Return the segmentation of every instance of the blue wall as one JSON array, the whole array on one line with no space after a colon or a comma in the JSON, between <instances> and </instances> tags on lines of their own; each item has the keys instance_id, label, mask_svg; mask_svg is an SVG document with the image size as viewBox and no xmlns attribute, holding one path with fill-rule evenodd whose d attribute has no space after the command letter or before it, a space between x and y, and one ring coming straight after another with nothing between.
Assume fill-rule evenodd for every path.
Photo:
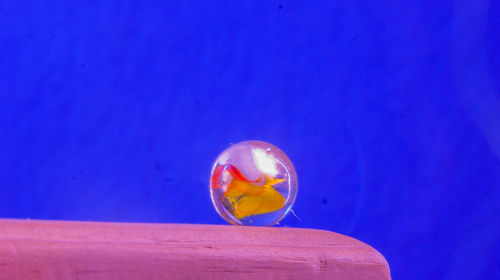
<instances>
[{"instance_id":1,"label":"blue wall","mask_svg":"<svg viewBox=\"0 0 500 280\"><path fill-rule=\"evenodd\" d=\"M228 144L250 139L269 141L284 150L295 164L299 178L299 194L294 208L301 221L290 215L281 225L325 229L347 234L370 244L387 257L394 279L491 279L500 272L500 5L495 1L468 1L284 1L179 1L175 4L145 1L64 1L55 5L41 1L0 1L0 217L73 220L224 224L211 205L208 193L208 178L212 161Z\"/></svg>"}]
</instances>

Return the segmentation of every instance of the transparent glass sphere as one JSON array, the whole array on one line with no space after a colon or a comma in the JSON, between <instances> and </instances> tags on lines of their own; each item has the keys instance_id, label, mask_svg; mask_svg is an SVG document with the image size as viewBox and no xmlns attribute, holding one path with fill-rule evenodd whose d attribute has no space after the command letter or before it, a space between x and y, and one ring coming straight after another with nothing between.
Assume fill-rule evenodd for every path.
<instances>
[{"instance_id":1,"label":"transparent glass sphere","mask_svg":"<svg viewBox=\"0 0 500 280\"><path fill-rule=\"evenodd\" d=\"M210 182L210 193L213 204L218 213L227 221L232 224L239 225L268 226L276 224L287 215L294 203L298 187L296 172L289 158L278 148L268 143L260 141L245 141L233 145L222 152L215 161L212 168Z\"/></svg>"}]
</instances>

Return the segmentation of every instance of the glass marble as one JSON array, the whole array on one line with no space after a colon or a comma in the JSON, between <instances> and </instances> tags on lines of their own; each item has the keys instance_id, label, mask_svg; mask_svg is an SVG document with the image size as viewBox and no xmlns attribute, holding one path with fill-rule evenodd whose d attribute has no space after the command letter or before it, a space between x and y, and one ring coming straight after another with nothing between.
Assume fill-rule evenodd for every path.
<instances>
[{"instance_id":1,"label":"glass marble","mask_svg":"<svg viewBox=\"0 0 500 280\"><path fill-rule=\"evenodd\" d=\"M293 165L289 158L278 148L268 143L260 141L245 141L230 146L219 155L213 164L210 181L210 193L213 204L219 215L231 224L239 225L268 226L276 224L288 214L295 201L298 188L297 176Z\"/></svg>"}]
</instances>

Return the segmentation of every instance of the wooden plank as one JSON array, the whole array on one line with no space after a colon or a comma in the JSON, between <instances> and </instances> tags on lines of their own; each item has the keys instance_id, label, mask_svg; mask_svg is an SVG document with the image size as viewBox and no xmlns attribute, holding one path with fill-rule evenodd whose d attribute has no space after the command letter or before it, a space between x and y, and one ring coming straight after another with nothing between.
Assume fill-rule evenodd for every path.
<instances>
[{"instance_id":1,"label":"wooden plank","mask_svg":"<svg viewBox=\"0 0 500 280\"><path fill-rule=\"evenodd\" d=\"M0 279L118 279L123 280L146 279L340 279L353 279L390 279L389 267L383 256L371 247L350 237L322 230L290 228L176 224L147 224L46 221L0 219Z\"/></svg>"}]
</instances>

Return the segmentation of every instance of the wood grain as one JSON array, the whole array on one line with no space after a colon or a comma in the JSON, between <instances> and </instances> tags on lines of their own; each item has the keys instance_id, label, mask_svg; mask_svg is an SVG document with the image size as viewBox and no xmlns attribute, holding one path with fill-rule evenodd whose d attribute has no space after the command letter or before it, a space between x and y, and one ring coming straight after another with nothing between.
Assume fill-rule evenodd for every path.
<instances>
[{"instance_id":1,"label":"wood grain","mask_svg":"<svg viewBox=\"0 0 500 280\"><path fill-rule=\"evenodd\" d=\"M122 280L145 279L347 279L390 279L389 267L383 256L371 247L350 237L322 230L288 228L177 224L147 224L45 221L0 219L0 279L118 279Z\"/></svg>"}]
</instances>

